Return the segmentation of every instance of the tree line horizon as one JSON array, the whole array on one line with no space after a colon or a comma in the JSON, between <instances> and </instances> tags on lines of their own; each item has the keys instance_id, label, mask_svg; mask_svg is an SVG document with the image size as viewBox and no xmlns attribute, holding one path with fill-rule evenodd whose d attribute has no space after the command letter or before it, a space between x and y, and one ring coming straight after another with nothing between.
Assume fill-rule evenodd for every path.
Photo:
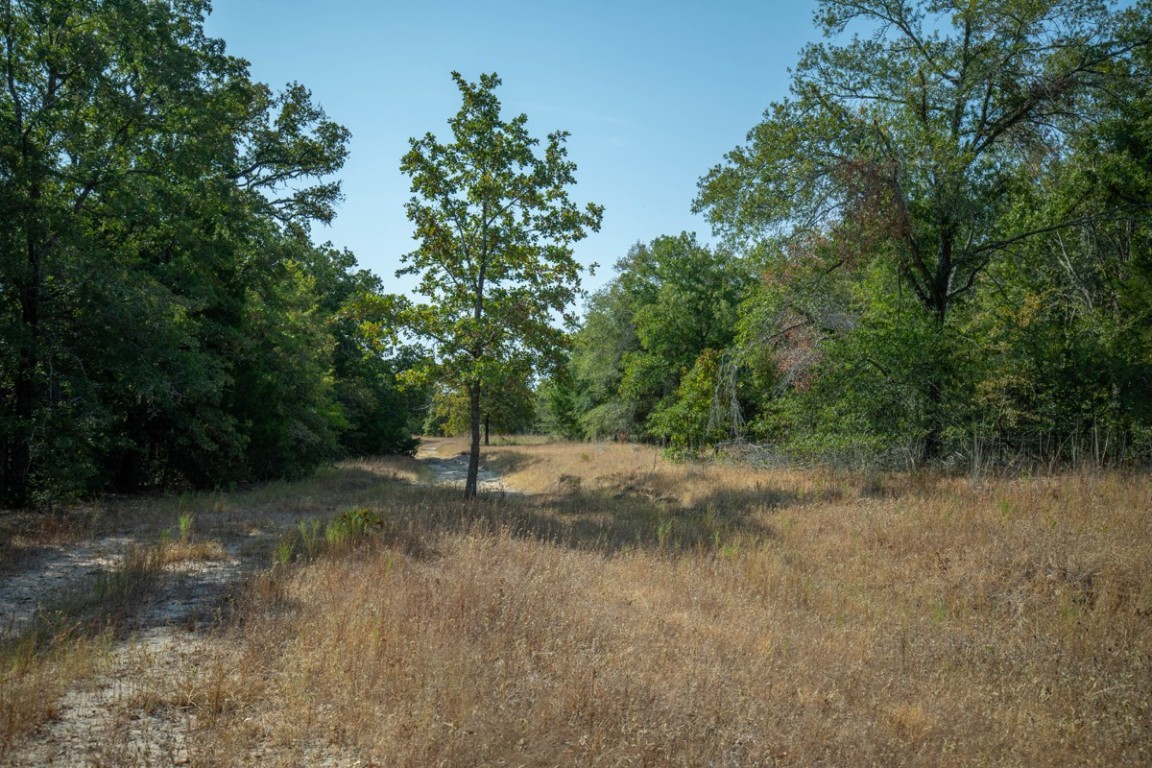
<instances>
[{"instance_id":1,"label":"tree line horizon","mask_svg":"<svg viewBox=\"0 0 1152 768\"><path fill-rule=\"evenodd\" d=\"M5 78L0 93L0 250L0 507L47 506L99 494L295 478L339 457L415 451L417 433L468 434L471 448L467 496L475 496L482 432L546 432L572 439L628 438L661 442L682 456L745 440L788 459L888 466L1097 463L1146 466L1152 451L1152 4L1057 0L820 0L814 20L824 38L800 51L787 97L769 106L743 142L702 175L692 205L713 227L719 244L704 245L691 233L667 233L620 255L613 279L587 296L572 245L599 230L603 207L570 199L577 175L561 130L536 139L523 116L502 115L495 72L472 82L453 71L462 106L448 121L451 138L414 137L399 169L412 181L407 213L419 246L401 258L400 273L416 276L415 297L393 295L347 251L313 242L311 226L336 216L349 134L297 83L275 93L204 32L206 0L23 0L0 9ZM571 308L586 295L583 318Z\"/></svg>"}]
</instances>

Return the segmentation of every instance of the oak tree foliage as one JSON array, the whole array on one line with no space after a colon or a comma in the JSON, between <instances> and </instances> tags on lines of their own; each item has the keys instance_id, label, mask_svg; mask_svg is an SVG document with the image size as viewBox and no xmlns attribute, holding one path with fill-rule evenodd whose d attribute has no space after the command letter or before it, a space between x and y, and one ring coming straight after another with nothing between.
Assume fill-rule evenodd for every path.
<instances>
[{"instance_id":1,"label":"oak tree foliage","mask_svg":"<svg viewBox=\"0 0 1152 768\"><path fill-rule=\"evenodd\" d=\"M495 90L502 83L496 74L484 74L473 84L454 71L452 76L463 100L459 112L448 121L452 139L444 143L431 133L413 140L400 168L411 179L412 197L405 208L420 247L403 257L405 265L397 274L418 276L416 291L427 303L398 300L397 316L409 331L434 347L436 378L468 392L471 447L466 496L475 497L480 453L480 431L484 394L504 377L551 366L567 341L562 325L573 321L569 308L580 291L580 268L571 246L599 228L604 209L595 203L580 207L570 200L567 187L575 183L575 165L567 156L565 131L550 132L543 143L529 134L526 114L504 120Z\"/></svg>"}]
</instances>

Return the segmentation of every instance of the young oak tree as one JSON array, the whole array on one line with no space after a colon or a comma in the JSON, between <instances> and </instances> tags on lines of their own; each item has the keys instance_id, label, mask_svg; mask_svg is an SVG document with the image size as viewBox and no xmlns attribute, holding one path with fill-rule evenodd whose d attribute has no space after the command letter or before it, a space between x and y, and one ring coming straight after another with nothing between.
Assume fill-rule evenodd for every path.
<instances>
[{"instance_id":1,"label":"young oak tree","mask_svg":"<svg viewBox=\"0 0 1152 768\"><path fill-rule=\"evenodd\" d=\"M550 132L542 153L536 151L540 141L528 135L526 114L504 122L495 89L502 82L495 73L481 75L479 83L470 83L455 71L451 74L464 100L458 113L449 120L453 141L443 145L432 133L410 141L411 149L402 159L401 170L410 177L413 196L405 207L420 247L401 258L406 265L396 275L419 275L418 293L429 301L423 304L398 300L401 326L434 346L433 367L426 370L442 383L461 387L468 392L471 444L465 498L476 497L481 439L482 398L488 389L511 371L551 367L567 339L555 320L573 321L567 309L580 292L580 266L573 256L571 245L599 228L604 208L591 202L581 209L569 199L566 187L574 183L575 164L567 159L566 132Z\"/></svg>"}]
</instances>

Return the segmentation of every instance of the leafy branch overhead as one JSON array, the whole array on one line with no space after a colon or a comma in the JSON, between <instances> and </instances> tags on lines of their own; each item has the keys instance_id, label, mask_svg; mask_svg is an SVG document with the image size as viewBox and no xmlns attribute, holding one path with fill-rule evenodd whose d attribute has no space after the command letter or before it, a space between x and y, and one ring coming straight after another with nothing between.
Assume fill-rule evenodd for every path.
<instances>
[{"instance_id":1,"label":"leafy branch overhead","mask_svg":"<svg viewBox=\"0 0 1152 768\"><path fill-rule=\"evenodd\" d=\"M1113 63L1149 41L1122 38L1107 3L1072 0L976 2L956 6L907 0L822 1L817 15L830 42L807 45L794 72L790 99L772 105L747 140L701 180L696 205L729 238L748 241L772 234L797 237L848 229L886 242L907 285L941 322L954 301L969 291L990 261L1027 238L1083 221L1084 212L1071 208L1050 221L1012 224L1003 206L1034 171L1065 151L1071 138L1092 119L1094 101L1117 80ZM847 42L838 41L848 28L857 33Z\"/></svg>"}]
</instances>

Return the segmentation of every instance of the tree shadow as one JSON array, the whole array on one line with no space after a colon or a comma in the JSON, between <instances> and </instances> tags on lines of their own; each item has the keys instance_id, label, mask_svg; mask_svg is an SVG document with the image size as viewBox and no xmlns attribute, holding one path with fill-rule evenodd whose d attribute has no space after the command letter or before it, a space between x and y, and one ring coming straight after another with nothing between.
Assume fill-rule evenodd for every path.
<instances>
[{"instance_id":1,"label":"tree shadow","mask_svg":"<svg viewBox=\"0 0 1152 768\"><path fill-rule=\"evenodd\" d=\"M493 454L482 454L482 466L503 476L521 472L532 466L541 463L542 459L538 457L519 452L502 452Z\"/></svg>"},{"instance_id":2,"label":"tree shadow","mask_svg":"<svg viewBox=\"0 0 1152 768\"><path fill-rule=\"evenodd\" d=\"M778 507L804 501L794 494L774 489L749 490L718 489L688 505L643 485L625 483L589 489L561 477L554 492L529 495L482 487L478 499L466 501L458 486L417 486L400 484L389 491L388 499L374 505L382 517L380 533L385 543L428 556L435 547L419 543L422 538L451 532L484 530L508 532L516 536L587 551L610 554L633 548L670 553L721 550L735 540L771 538L775 532L765 519ZM522 468L534 459L515 457L513 463Z\"/></svg>"},{"instance_id":3,"label":"tree shadow","mask_svg":"<svg viewBox=\"0 0 1152 768\"><path fill-rule=\"evenodd\" d=\"M145 564L123 571L102 570L47 601L37 634L49 637L62 626L85 626L84 634L106 631L112 626L131 633L163 622L204 629L227 615L232 596L245 592L250 580L279 562L298 562L307 549L305 523L318 520L322 525L352 510L368 510L373 521L362 545L392 547L416 559L436 559L440 536L489 531L607 555L633 549L670 554L726 551L728 547L775 537L772 519L780 508L800 506L843 495L843 485L808 494L771 486L748 488L715 487L687 504L662 491L646 474L625 472L588 482L578 477L559 477L552 492L526 495L483 485L478 499L464 500L461 484L438 485L409 479L424 462L413 458L406 463L361 461L338 465L296 483L277 483L230 493L210 493L158 502L153 511L154 529L139 534L139 545L147 547L161 537L175 514L188 510L208 529L205 534L243 538L242 564L225 577L209 568L193 568L176 576L166 567ZM502 474L521 471L542 460L522 453L507 453L491 466ZM162 602L183 603L183 613L156 612L153 607ZM124 514L140 520L141 511L125 509ZM9 569L21 572L25 563L9 563Z\"/></svg>"},{"instance_id":4,"label":"tree shadow","mask_svg":"<svg viewBox=\"0 0 1152 768\"><path fill-rule=\"evenodd\" d=\"M775 509L798 500L783 491L763 491L719 489L688 504L645 487L622 489L612 487L588 489L567 488L547 496L536 496L520 514L529 516L529 529L543 527L550 538L576 548L600 550L610 554L625 549L642 549L669 553L718 551L738 540L761 540L775 537L775 532L769 520Z\"/></svg>"}]
</instances>

